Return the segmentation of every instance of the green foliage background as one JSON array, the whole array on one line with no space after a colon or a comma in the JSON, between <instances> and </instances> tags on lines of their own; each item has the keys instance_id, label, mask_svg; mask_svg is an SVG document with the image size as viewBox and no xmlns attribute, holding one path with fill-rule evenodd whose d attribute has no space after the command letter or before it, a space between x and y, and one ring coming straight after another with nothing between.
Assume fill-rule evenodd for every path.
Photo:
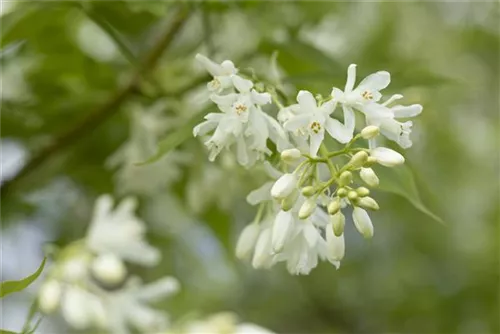
<instances>
[{"instance_id":1,"label":"green foliage background","mask_svg":"<svg viewBox=\"0 0 500 334\"><path fill-rule=\"evenodd\" d=\"M205 314L232 309L245 319L284 333L499 333L499 322L499 98L499 3L431 3L375 2L371 3L231 1L227 2L43 1L17 3L3 10L1 35L2 51L2 143L18 142L33 156L116 94L141 67L142 60L174 17L179 5L189 10L187 20L155 67L142 77L138 88L128 93L123 104L109 109L110 117L80 133L77 138L2 191L2 232L29 219L38 221L59 246L83 236L94 198L103 193L139 195L141 202L141 215L150 225L150 239L164 254L162 264L155 269L131 268L148 280L170 273L182 281L182 293L161 305L178 319L189 313ZM203 52L218 60L231 59L241 68L253 67L259 77L268 77L269 61L276 50L282 78L292 98L299 89L309 89L327 96L334 85L342 88L349 63L358 63L358 78L380 69L388 70L394 78L386 94L400 92L406 96L405 103L421 103L425 110L414 123L414 146L405 153L410 170L398 175L388 175L376 196L382 209L373 215L376 237L367 243L348 226L345 258L339 271L323 263L307 277L291 277L281 265L269 271L256 271L234 259L233 250L237 235L255 212L244 201L247 191L258 186L262 176L219 161L210 166L202 143L189 135L192 120L200 112L190 108L191 90L203 87L206 76L194 63L194 53ZM156 177L169 177L168 185L151 195L120 190L122 181L105 162L134 132L130 123L132 106L145 109L159 102L162 114L173 120L162 136L170 146L181 145L168 155L188 152L188 162L172 162ZM444 220L442 225L421 211L416 192L428 208ZM193 187L201 192L205 205L188 200ZM213 185L202 178L205 172L216 167L220 170L210 176ZM139 163L156 153L146 151Z\"/></svg>"}]
</instances>

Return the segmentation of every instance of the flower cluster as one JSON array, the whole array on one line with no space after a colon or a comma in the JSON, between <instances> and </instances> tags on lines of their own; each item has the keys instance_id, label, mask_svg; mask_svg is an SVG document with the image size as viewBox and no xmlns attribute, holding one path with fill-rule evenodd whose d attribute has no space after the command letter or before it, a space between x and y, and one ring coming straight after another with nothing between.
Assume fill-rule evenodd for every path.
<instances>
[{"instance_id":1,"label":"flower cluster","mask_svg":"<svg viewBox=\"0 0 500 334\"><path fill-rule=\"evenodd\" d=\"M251 205L260 205L254 221L243 230L237 243L236 254L239 258L251 258L254 268L268 268L279 262L286 262L289 272L293 274L307 274L317 265L319 260L327 260L338 268L345 252L344 231L347 207L352 207L352 220L357 230L366 238L372 238L374 229L367 210L378 210L380 205L370 196L370 187L376 187L380 181L371 166L378 164L387 167L393 167L404 163L404 157L394 150L378 145L377 138L380 134L404 148L410 147L411 121L401 122L397 119L414 117L421 113L423 107L417 104L406 106L392 104L403 97L397 93L384 101L381 92L390 84L390 74L383 70L367 76L356 87L356 64L348 67L346 84L343 91L334 87L328 99L304 90L299 91L296 104L284 107L275 94L277 87L258 93L252 89L253 83L236 75L237 71L232 62L226 60L220 66L200 54L197 58L215 78L208 86L212 91L223 92L234 87L239 93L229 93L224 96L212 95L212 99L223 113L207 114L207 121L194 128L195 135L215 130L213 135L206 143L210 150L211 161L223 147L228 147L234 142L243 144L237 144L237 154L240 164L248 166L263 158L263 153L269 153L267 139L274 141L278 150L281 154L280 171L266 161L264 167L272 180L248 195L247 200ZM278 108L277 120L264 113L260 106L273 100ZM356 133L356 112L360 112L365 120L360 132ZM327 135L340 145L341 149L329 150L325 140ZM259 135L259 145L243 145L247 140ZM268 122L250 122L253 112ZM343 123L333 116L338 108L343 113ZM358 174L364 184L356 184L354 174ZM258 159L242 159L251 155ZM235 114L239 115L239 122L235 122ZM241 109L250 114L242 116ZM264 84L257 86L270 87Z\"/></svg>"},{"instance_id":2,"label":"flower cluster","mask_svg":"<svg viewBox=\"0 0 500 334\"><path fill-rule=\"evenodd\" d=\"M58 253L56 259L39 291L38 302L41 311L48 314L54 313L59 307L64 318L70 326L78 330L89 329L103 329L115 333L129 333L131 327L144 333L166 329L168 324L168 317L163 313L148 306L148 304L169 296L178 290L179 284L174 277L165 277L149 284L142 284L139 278L128 275L125 262L149 266L156 265L160 259L160 253L144 240L145 225L134 213L137 202L131 198L125 199L113 210L113 199L106 194L97 199L92 220L86 237L69 245Z\"/></svg>"}]
</instances>

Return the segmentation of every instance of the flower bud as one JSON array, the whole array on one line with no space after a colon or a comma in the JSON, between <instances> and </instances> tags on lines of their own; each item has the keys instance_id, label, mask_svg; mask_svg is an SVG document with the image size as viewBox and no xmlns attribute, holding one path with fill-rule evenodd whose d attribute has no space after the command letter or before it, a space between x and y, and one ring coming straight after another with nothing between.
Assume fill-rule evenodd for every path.
<instances>
[{"instance_id":1,"label":"flower bud","mask_svg":"<svg viewBox=\"0 0 500 334\"><path fill-rule=\"evenodd\" d=\"M316 191L315 187L311 186L307 186L303 188L302 189L302 195L306 197L309 197L315 194L316 192Z\"/></svg>"},{"instance_id":2,"label":"flower bud","mask_svg":"<svg viewBox=\"0 0 500 334\"><path fill-rule=\"evenodd\" d=\"M352 181L352 173L349 171L345 171L340 174L338 182L339 184L339 186L344 186L350 184Z\"/></svg>"},{"instance_id":3,"label":"flower bud","mask_svg":"<svg viewBox=\"0 0 500 334\"><path fill-rule=\"evenodd\" d=\"M291 194L295 189L297 185L297 179L294 173L287 173L283 175L276 181L271 189L271 195L275 198L279 199L283 199Z\"/></svg>"},{"instance_id":4,"label":"flower bud","mask_svg":"<svg viewBox=\"0 0 500 334\"><path fill-rule=\"evenodd\" d=\"M361 137L367 140L376 137L379 133L380 132L379 127L372 125L368 125L370 126L367 126L361 130Z\"/></svg>"},{"instance_id":5,"label":"flower bud","mask_svg":"<svg viewBox=\"0 0 500 334\"><path fill-rule=\"evenodd\" d=\"M335 215L340 209L340 203L338 198L335 198L329 203L327 209L329 214L331 215Z\"/></svg>"},{"instance_id":6,"label":"flower bud","mask_svg":"<svg viewBox=\"0 0 500 334\"><path fill-rule=\"evenodd\" d=\"M350 165L356 168L363 166L363 164L367 161L368 157L368 153L364 151L359 151L352 157L349 163L349 165Z\"/></svg>"},{"instance_id":7,"label":"flower bud","mask_svg":"<svg viewBox=\"0 0 500 334\"><path fill-rule=\"evenodd\" d=\"M349 191L347 195L348 199L352 202L356 201L358 198L358 193L356 191L352 190L350 191Z\"/></svg>"},{"instance_id":8,"label":"flower bud","mask_svg":"<svg viewBox=\"0 0 500 334\"><path fill-rule=\"evenodd\" d=\"M364 209L357 207L355 207L352 215L355 226L360 234L362 234L364 238L369 238L373 237L374 232L373 225L370 218L368 214Z\"/></svg>"},{"instance_id":9,"label":"flower bud","mask_svg":"<svg viewBox=\"0 0 500 334\"><path fill-rule=\"evenodd\" d=\"M281 154L281 159L285 162L293 162L300 158L301 157L301 153L298 149L294 148L290 149L288 149L283 151Z\"/></svg>"},{"instance_id":10,"label":"flower bud","mask_svg":"<svg viewBox=\"0 0 500 334\"><path fill-rule=\"evenodd\" d=\"M374 169L368 168L361 168L360 172L360 176L363 181L368 185L371 187L375 187L378 186L379 182L379 179L373 170Z\"/></svg>"},{"instance_id":11,"label":"flower bud","mask_svg":"<svg viewBox=\"0 0 500 334\"><path fill-rule=\"evenodd\" d=\"M272 244L274 252L280 252L283 248L288 237L292 229L293 225L293 215L289 212L280 211L277 215L273 225L272 232Z\"/></svg>"},{"instance_id":12,"label":"flower bud","mask_svg":"<svg viewBox=\"0 0 500 334\"><path fill-rule=\"evenodd\" d=\"M299 194L298 190L295 189L292 193L281 201L281 207L283 211L288 211L293 208L298 198Z\"/></svg>"},{"instance_id":13,"label":"flower bud","mask_svg":"<svg viewBox=\"0 0 500 334\"><path fill-rule=\"evenodd\" d=\"M60 284L55 279L51 279L44 283L43 283L39 291L38 299L38 303L40 310L44 313L48 314L54 312L58 307L60 302L62 291Z\"/></svg>"},{"instance_id":14,"label":"flower bud","mask_svg":"<svg viewBox=\"0 0 500 334\"><path fill-rule=\"evenodd\" d=\"M259 235L260 229L259 225L257 223L253 223L246 226L241 233L238 239L236 246L236 252L235 250L236 256L240 259L245 259L249 257L254 247L256 242Z\"/></svg>"},{"instance_id":15,"label":"flower bud","mask_svg":"<svg viewBox=\"0 0 500 334\"><path fill-rule=\"evenodd\" d=\"M344 237L342 234L338 236L334 234L333 228L327 228L326 233L326 239L328 254L328 259L331 261L338 261L342 260L345 254L345 244Z\"/></svg>"},{"instance_id":16,"label":"flower bud","mask_svg":"<svg viewBox=\"0 0 500 334\"><path fill-rule=\"evenodd\" d=\"M337 191L337 195L342 198L347 196L347 190L344 188L339 188Z\"/></svg>"},{"instance_id":17,"label":"flower bud","mask_svg":"<svg viewBox=\"0 0 500 334\"><path fill-rule=\"evenodd\" d=\"M96 279L103 283L112 285L117 284L121 282L125 279L127 272L126 268L122 260L113 254L108 253L97 256L93 261L91 265L91 269L92 273Z\"/></svg>"},{"instance_id":18,"label":"flower bud","mask_svg":"<svg viewBox=\"0 0 500 334\"><path fill-rule=\"evenodd\" d=\"M370 194L370 190L365 187L358 187L356 190L357 194L361 197L364 197L369 195Z\"/></svg>"},{"instance_id":19,"label":"flower bud","mask_svg":"<svg viewBox=\"0 0 500 334\"><path fill-rule=\"evenodd\" d=\"M271 232L271 228L267 228L262 230L259 235L255 246L255 250L254 255L252 261L252 266L256 269L260 268L267 267L272 263L272 253Z\"/></svg>"},{"instance_id":20,"label":"flower bud","mask_svg":"<svg viewBox=\"0 0 500 334\"><path fill-rule=\"evenodd\" d=\"M399 165L404 163L405 160L403 156L399 153L391 149L383 147L378 147L370 151L371 156L377 159L377 162L382 165L387 167L391 167Z\"/></svg>"},{"instance_id":21,"label":"flower bud","mask_svg":"<svg viewBox=\"0 0 500 334\"><path fill-rule=\"evenodd\" d=\"M309 217L315 210L317 206L316 202L316 198L308 198L303 204L299 210L299 211L298 215L299 219L305 219Z\"/></svg>"},{"instance_id":22,"label":"flower bud","mask_svg":"<svg viewBox=\"0 0 500 334\"><path fill-rule=\"evenodd\" d=\"M356 205L362 208L366 209L375 210L373 211L379 210L379 206L378 204L373 198L369 197L362 197L364 198L360 198L356 203Z\"/></svg>"},{"instance_id":23,"label":"flower bud","mask_svg":"<svg viewBox=\"0 0 500 334\"><path fill-rule=\"evenodd\" d=\"M332 221L332 228L335 235L338 236L342 235L344 231L345 225L345 217L342 213L341 210L334 215L330 217L331 223Z\"/></svg>"},{"instance_id":24,"label":"flower bud","mask_svg":"<svg viewBox=\"0 0 500 334\"><path fill-rule=\"evenodd\" d=\"M366 168L373 166L376 162L377 164L377 159L375 157L369 156L367 160L364 164L363 167L368 167Z\"/></svg>"}]
</instances>

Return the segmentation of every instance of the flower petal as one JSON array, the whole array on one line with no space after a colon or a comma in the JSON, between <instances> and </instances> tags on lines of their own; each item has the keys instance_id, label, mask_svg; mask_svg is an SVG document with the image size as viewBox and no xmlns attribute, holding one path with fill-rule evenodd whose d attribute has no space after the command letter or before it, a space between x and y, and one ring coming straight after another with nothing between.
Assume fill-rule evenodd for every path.
<instances>
[{"instance_id":1,"label":"flower petal","mask_svg":"<svg viewBox=\"0 0 500 334\"><path fill-rule=\"evenodd\" d=\"M348 93L352 91L353 90L356 78L356 64L352 64L348 66L347 77L345 88L345 92Z\"/></svg>"},{"instance_id":2,"label":"flower petal","mask_svg":"<svg viewBox=\"0 0 500 334\"><path fill-rule=\"evenodd\" d=\"M196 60L199 61L210 74L215 77L216 76L224 75L224 69L218 64L201 54L197 54L195 57Z\"/></svg>"},{"instance_id":3,"label":"flower petal","mask_svg":"<svg viewBox=\"0 0 500 334\"><path fill-rule=\"evenodd\" d=\"M414 105L406 106L398 105L391 108L391 109L394 113L394 116L397 118L410 117L414 117L418 115L422 112L423 108L420 104L412 104Z\"/></svg>"},{"instance_id":4,"label":"flower petal","mask_svg":"<svg viewBox=\"0 0 500 334\"><path fill-rule=\"evenodd\" d=\"M319 108L321 113L325 115L329 115L333 113L337 105L337 101L333 99L322 104Z\"/></svg>"},{"instance_id":5,"label":"flower petal","mask_svg":"<svg viewBox=\"0 0 500 334\"><path fill-rule=\"evenodd\" d=\"M304 90L300 90L297 96L297 100L300 106L302 112L312 113L313 112L317 109L317 103L312 93L308 91Z\"/></svg>"},{"instance_id":6,"label":"flower petal","mask_svg":"<svg viewBox=\"0 0 500 334\"><path fill-rule=\"evenodd\" d=\"M268 182L266 183L260 187L252 191L247 195L246 200L250 205L256 205L264 201L271 200L272 200L272 198L270 194L271 189L274 183L272 182Z\"/></svg>"},{"instance_id":7,"label":"flower petal","mask_svg":"<svg viewBox=\"0 0 500 334\"><path fill-rule=\"evenodd\" d=\"M287 121L285 122L284 127L286 130L294 132L308 125L311 115L309 114L301 114L291 118Z\"/></svg>"},{"instance_id":8,"label":"flower petal","mask_svg":"<svg viewBox=\"0 0 500 334\"><path fill-rule=\"evenodd\" d=\"M252 88L251 93L252 102L256 104L261 105L269 104L271 101L271 95L268 93L259 93L253 89Z\"/></svg>"},{"instance_id":9,"label":"flower petal","mask_svg":"<svg viewBox=\"0 0 500 334\"><path fill-rule=\"evenodd\" d=\"M233 84L237 90L241 93L248 93L252 89L253 85L252 81L245 79L237 75L232 75L231 77Z\"/></svg>"},{"instance_id":10,"label":"flower petal","mask_svg":"<svg viewBox=\"0 0 500 334\"><path fill-rule=\"evenodd\" d=\"M346 143L350 141L353 137L353 132L337 120L329 117L326 121L325 126L326 129L330 136L337 140L338 142L342 143Z\"/></svg>"},{"instance_id":11,"label":"flower petal","mask_svg":"<svg viewBox=\"0 0 500 334\"><path fill-rule=\"evenodd\" d=\"M317 133L312 133L310 136L310 154L312 157L316 157L320 146L323 141L324 137L324 131L321 131Z\"/></svg>"},{"instance_id":12,"label":"flower petal","mask_svg":"<svg viewBox=\"0 0 500 334\"><path fill-rule=\"evenodd\" d=\"M390 82L390 73L386 71L378 71L378 72L371 74L364 79L362 80L357 89L368 89L376 91L382 90L388 86Z\"/></svg>"},{"instance_id":13,"label":"flower petal","mask_svg":"<svg viewBox=\"0 0 500 334\"><path fill-rule=\"evenodd\" d=\"M210 98L213 102L220 106L231 107L234 102L238 100L238 94L232 93L231 94L223 95L211 94Z\"/></svg>"}]
</instances>

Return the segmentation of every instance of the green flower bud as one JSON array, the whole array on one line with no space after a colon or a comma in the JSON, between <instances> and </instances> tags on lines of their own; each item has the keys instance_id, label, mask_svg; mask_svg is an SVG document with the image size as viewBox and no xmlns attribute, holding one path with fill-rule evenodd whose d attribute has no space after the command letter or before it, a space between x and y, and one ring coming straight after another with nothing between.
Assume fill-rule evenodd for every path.
<instances>
[{"instance_id":1,"label":"green flower bud","mask_svg":"<svg viewBox=\"0 0 500 334\"><path fill-rule=\"evenodd\" d=\"M315 194L316 192L316 191L315 187L311 186L307 186L303 188L302 189L302 195L306 197L309 197Z\"/></svg>"},{"instance_id":2,"label":"green flower bud","mask_svg":"<svg viewBox=\"0 0 500 334\"><path fill-rule=\"evenodd\" d=\"M281 153L281 159L286 162L293 162L300 158L301 157L301 153L298 149L294 148L285 150Z\"/></svg>"},{"instance_id":3,"label":"green flower bud","mask_svg":"<svg viewBox=\"0 0 500 334\"><path fill-rule=\"evenodd\" d=\"M359 197L357 192L353 190L352 190L350 191L349 191L347 195L348 199L352 202L355 202Z\"/></svg>"},{"instance_id":4,"label":"green flower bud","mask_svg":"<svg viewBox=\"0 0 500 334\"><path fill-rule=\"evenodd\" d=\"M344 231L345 225L345 217L342 213L341 210L334 215L330 217L332 223L332 227L334 234L338 237L342 235Z\"/></svg>"},{"instance_id":5,"label":"green flower bud","mask_svg":"<svg viewBox=\"0 0 500 334\"><path fill-rule=\"evenodd\" d=\"M357 194L361 197L364 197L369 195L370 194L370 190L368 188L364 187L360 187L356 189Z\"/></svg>"},{"instance_id":6,"label":"green flower bud","mask_svg":"<svg viewBox=\"0 0 500 334\"><path fill-rule=\"evenodd\" d=\"M356 203L356 205L362 208L377 211L375 210L379 210L379 206L378 204L373 198L369 197L361 197Z\"/></svg>"},{"instance_id":7,"label":"green flower bud","mask_svg":"<svg viewBox=\"0 0 500 334\"><path fill-rule=\"evenodd\" d=\"M289 211L293 207L296 202L298 198L299 194L298 190L294 190L292 193L281 201L281 207L283 211Z\"/></svg>"},{"instance_id":8,"label":"green flower bud","mask_svg":"<svg viewBox=\"0 0 500 334\"><path fill-rule=\"evenodd\" d=\"M369 139L371 139L375 137L379 134L380 131L378 127L373 125L369 125L361 130L361 137L368 140Z\"/></svg>"},{"instance_id":9,"label":"green flower bud","mask_svg":"<svg viewBox=\"0 0 500 334\"><path fill-rule=\"evenodd\" d=\"M347 196L347 190L344 188L338 188L337 193L338 196L342 198Z\"/></svg>"},{"instance_id":10,"label":"green flower bud","mask_svg":"<svg viewBox=\"0 0 500 334\"><path fill-rule=\"evenodd\" d=\"M352 181L352 173L348 171L345 171L340 174L338 182L340 186L344 186L350 184Z\"/></svg>"},{"instance_id":11,"label":"green flower bud","mask_svg":"<svg viewBox=\"0 0 500 334\"><path fill-rule=\"evenodd\" d=\"M340 209L340 202L338 198L335 198L329 203L327 209L329 214L331 215L335 215Z\"/></svg>"},{"instance_id":12,"label":"green flower bud","mask_svg":"<svg viewBox=\"0 0 500 334\"><path fill-rule=\"evenodd\" d=\"M316 198L308 198L303 204L299 210L299 211L298 215L299 219L305 219L309 217L315 210L317 206L316 202Z\"/></svg>"},{"instance_id":13,"label":"green flower bud","mask_svg":"<svg viewBox=\"0 0 500 334\"><path fill-rule=\"evenodd\" d=\"M352 157L349 163L349 165L354 166L352 167L358 168L362 166L367 161L368 157L368 153L364 151L359 151Z\"/></svg>"}]
</instances>

